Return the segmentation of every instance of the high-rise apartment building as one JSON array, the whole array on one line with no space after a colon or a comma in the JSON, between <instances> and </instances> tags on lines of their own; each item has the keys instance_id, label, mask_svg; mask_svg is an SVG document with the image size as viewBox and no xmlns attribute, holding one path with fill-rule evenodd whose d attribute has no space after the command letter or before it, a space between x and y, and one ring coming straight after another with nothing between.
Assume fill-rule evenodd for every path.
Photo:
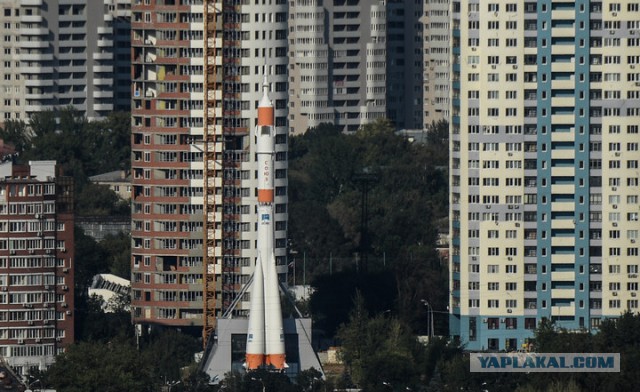
<instances>
[{"instance_id":1,"label":"high-rise apartment building","mask_svg":"<svg viewBox=\"0 0 640 392\"><path fill-rule=\"evenodd\" d=\"M319 0L295 0L290 3L289 16L289 124L291 133L304 133L308 128L324 123L333 123L345 131L355 131L362 125L373 121L378 118L389 118L400 128L422 128L422 26L419 21L423 14L422 2L346 0L327 1Z\"/></svg>"},{"instance_id":2,"label":"high-rise apartment building","mask_svg":"<svg viewBox=\"0 0 640 392\"><path fill-rule=\"evenodd\" d=\"M425 43L424 54L424 75L422 88L424 89L424 126L428 127L431 123L443 120L449 121L450 60L450 23L449 12L450 0L425 0L424 22L424 39Z\"/></svg>"},{"instance_id":3,"label":"high-rise apartment building","mask_svg":"<svg viewBox=\"0 0 640 392\"><path fill-rule=\"evenodd\" d=\"M71 0L0 0L0 22L3 26L0 59L3 65L0 80L0 91L4 105L0 106L0 121L11 119L27 119L31 113L72 105L90 119L104 118L114 110L130 110L130 66L128 46L130 33L129 28L130 4L128 0L108 0L104 2L79 2Z\"/></svg>"},{"instance_id":4,"label":"high-rise apartment building","mask_svg":"<svg viewBox=\"0 0 640 392\"><path fill-rule=\"evenodd\" d=\"M275 184L275 251L279 272L284 273L286 265L287 180L287 3L283 0L272 0L257 5L249 1L153 0L132 4L132 75L133 79L132 136L132 309L134 323L204 328L207 337L218 317L233 308L234 316L247 316L250 295L243 290L253 271L257 250L256 187L258 166L256 162L254 128L257 122L257 107L262 94L263 77L267 77L275 110L276 141Z\"/></svg>"},{"instance_id":5,"label":"high-rise apartment building","mask_svg":"<svg viewBox=\"0 0 640 392\"><path fill-rule=\"evenodd\" d=\"M451 218L451 334L459 336L469 349L519 349L542 319L551 320L561 327L573 330L596 330L601 320L639 309L639 179L640 70L639 3L631 1L609 2L524 1L452 1L451 168L450 214Z\"/></svg>"},{"instance_id":6,"label":"high-rise apartment building","mask_svg":"<svg viewBox=\"0 0 640 392\"><path fill-rule=\"evenodd\" d=\"M58 176L55 161L35 161L25 165L15 165L8 161L0 165L0 285L0 354L18 374L23 375L34 369L44 370L54 362L54 357L74 341L74 277L73 268L74 246L73 185L72 178Z\"/></svg>"}]
</instances>

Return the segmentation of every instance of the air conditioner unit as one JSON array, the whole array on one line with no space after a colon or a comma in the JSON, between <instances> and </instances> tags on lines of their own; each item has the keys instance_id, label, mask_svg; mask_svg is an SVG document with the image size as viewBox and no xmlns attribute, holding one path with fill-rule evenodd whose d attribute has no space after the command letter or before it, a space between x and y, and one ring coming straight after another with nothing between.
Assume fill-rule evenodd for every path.
<instances>
[{"instance_id":1,"label":"air conditioner unit","mask_svg":"<svg viewBox=\"0 0 640 392\"><path fill-rule=\"evenodd\" d=\"M617 222L613 222L612 225L613 227L617 227L618 226Z\"/></svg>"},{"instance_id":2,"label":"air conditioner unit","mask_svg":"<svg viewBox=\"0 0 640 392\"><path fill-rule=\"evenodd\" d=\"M634 292L632 292L631 295L632 297L636 297L638 295Z\"/></svg>"},{"instance_id":3,"label":"air conditioner unit","mask_svg":"<svg viewBox=\"0 0 640 392\"><path fill-rule=\"evenodd\" d=\"M61 342L62 340L63 339L59 337L57 338L56 339L57 342Z\"/></svg>"},{"instance_id":4,"label":"air conditioner unit","mask_svg":"<svg viewBox=\"0 0 640 392\"><path fill-rule=\"evenodd\" d=\"M491 209L491 205L485 205L486 209Z\"/></svg>"},{"instance_id":5,"label":"air conditioner unit","mask_svg":"<svg viewBox=\"0 0 640 392\"><path fill-rule=\"evenodd\" d=\"M49 290L50 288L50 286L49 285L45 285L44 288L45 290Z\"/></svg>"},{"instance_id":6,"label":"air conditioner unit","mask_svg":"<svg viewBox=\"0 0 640 392\"><path fill-rule=\"evenodd\" d=\"M29 320L28 323L28 325L32 326L33 324L34 326L34 322L31 320Z\"/></svg>"},{"instance_id":7,"label":"air conditioner unit","mask_svg":"<svg viewBox=\"0 0 640 392\"><path fill-rule=\"evenodd\" d=\"M25 344L24 339L18 339L18 344L24 344L24 342Z\"/></svg>"},{"instance_id":8,"label":"air conditioner unit","mask_svg":"<svg viewBox=\"0 0 640 392\"><path fill-rule=\"evenodd\" d=\"M616 292L612 292L613 297L614 296L617 296L619 294Z\"/></svg>"},{"instance_id":9,"label":"air conditioner unit","mask_svg":"<svg viewBox=\"0 0 640 392\"><path fill-rule=\"evenodd\" d=\"M45 319L44 318L43 322L45 325L50 323L48 322L51 320Z\"/></svg>"},{"instance_id":10,"label":"air conditioner unit","mask_svg":"<svg viewBox=\"0 0 640 392\"><path fill-rule=\"evenodd\" d=\"M17 254L16 253L16 251L12 249L11 251L10 249L10 254L13 255Z\"/></svg>"},{"instance_id":11,"label":"air conditioner unit","mask_svg":"<svg viewBox=\"0 0 640 392\"><path fill-rule=\"evenodd\" d=\"M472 51L476 51L478 49L476 47L472 47L471 49Z\"/></svg>"},{"instance_id":12,"label":"air conditioner unit","mask_svg":"<svg viewBox=\"0 0 640 392\"><path fill-rule=\"evenodd\" d=\"M636 240L635 239L631 239L630 242L632 243L636 243Z\"/></svg>"},{"instance_id":13,"label":"air conditioner unit","mask_svg":"<svg viewBox=\"0 0 640 392\"><path fill-rule=\"evenodd\" d=\"M635 69L635 65L630 65L631 70L632 69Z\"/></svg>"},{"instance_id":14,"label":"air conditioner unit","mask_svg":"<svg viewBox=\"0 0 640 392\"><path fill-rule=\"evenodd\" d=\"M69 289L67 285L63 285L62 288L63 291L67 291Z\"/></svg>"},{"instance_id":15,"label":"air conditioner unit","mask_svg":"<svg viewBox=\"0 0 640 392\"><path fill-rule=\"evenodd\" d=\"M618 208L617 205L612 205L613 210L614 209L617 209Z\"/></svg>"},{"instance_id":16,"label":"air conditioner unit","mask_svg":"<svg viewBox=\"0 0 640 392\"><path fill-rule=\"evenodd\" d=\"M508 205L508 209L513 209L513 205Z\"/></svg>"},{"instance_id":17,"label":"air conditioner unit","mask_svg":"<svg viewBox=\"0 0 640 392\"><path fill-rule=\"evenodd\" d=\"M616 152L615 155L617 157L621 156L621 153L620 152Z\"/></svg>"},{"instance_id":18,"label":"air conditioner unit","mask_svg":"<svg viewBox=\"0 0 640 392\"><path fill-rule=\"evenodd\" d=\"M70 310L67 310L66 313L66 315L70 316L72 313Z\"/></svg>"},{"instance_id":19,"label":"air conditioner unit","mask_svg":"<svg viewBox=\"0 0 640 392\"><path fill-rule=\"evenodd\" d=\"M492 65L492 69L497 69L497 65Z\"/></svg>"},{"instance_id":20,"label":"air conditioner unit","mask_svg":"<svg viewBox=\"0 0 640 392\"><path fill-rule=\"evenodd\" d=\"M612 15L614 17L618 16L617 15L617 12L612 12L611 16Z\"/></svg>"},{"instance_id":21,"label":"air conditioner unit","mask_svg":"<svg viewBox=\"0 0 640 392\"><path fill-rule=\"evenodd\" d=\"M632 30L628 32L632 35L635 35L635 30Z\"/></svg>"},{"instance_id":22,"label":"air conditioner unit","mask_svg":"<svg viewBox=\"0 0 640 392\"><path fill-rule=\"evenodd\" d=\"M617 187L612 187L611 190L613 191L617 191Z\"/></svg>"},{"instance_id":23,"label":"air conditioner unit","mask_svg":"<svg viewBox=\"0 0 640 392\"><path fill-rule=\"evenodd\" d=\"M487 318L483 318L482 321L483 323L487 323L488 321L488 319Z\"/></svg>"},{"instance_id":24,"label":"air conditioner unit","mask_svg":"<svg viewBox=\"0 0 640 392\"><path fill-rule=\"evenodd\" d=\"M40 214L35 214L33 217L37 219L40 219Z\"/></svg>"},{"instance_id":25,"label":"air conditioner unit","mask_svg":"<svg viewBox=\"0 0 640 392\"><path fill-rule=\"evenodd\" d=\"M514 311L511 309L507 309L507 313L511 313Z\"/></svg>"},{"instance_id":26,"label":"air conditioner unit","mask_svg":"<svg viewBox=\"0 0 640 392\"><path fill-rule=\"evenodd\" d=\"M475 65L474 63L472 66L473 69L476 69L477 67L476 63Z\"/></svg>"},{"instance_id":27,"label":"air conditioner unit","mask_svg":"<svg viewBox=\"0 0 640 392\"><path fill-rule=\"evenodd\" d=\"M612 35L616 33L615 32L614 30L610 30L610 34Z\"/></svg>"},{"instance_id":28,"label":"air conditioner unit","mask_svg":"<svg viewBox=\"0 0 640 392\"><path fill-rule=\"evenodd\" d=\"M64 253L66 253L66 248L62 248L61 251Z\"/></svg>"},{"instance_id":29,"label":"air conditioner unit","mask_svg":"<svg viewBox=\"0 0 640 392\"><path fill-rule=\"evenodd\" d=\"M41 339L37 338L36 340L35 338L35 343L41 343Z\"/></svg>"},{"instance_id":30,"label":"air conditioner unit","mask_svg":"<svg viewBox=\"0 0 640 392\"><path fill-rule=\"evenodd\" d=\"M52 253L51 249L46 249L45 252L47 254L51 254Z\"/></svg>"},{"instance_id":31,"label":"air conditioner unit","mask_svg":"<svg viewBox=\"0 0 640 392\"><path fill-rule=\"evenodd\" d=\"M65 267L64 269L63 267L63 272L66 273L70 272L69 271L69 268Z\"/></svg>"},{"instance_id":32,"label":"air conditioner unit","mask_svg":"<svg viewBox=\"0 0 640 392\"><path fill-rule=\"evenodd\" d=\"M8 292L8 287L4 286L2 287L2 291L6 292L7 290Z\"/></svg>"},{"instance_id":33,"label":"air conditioner unit","mask_svg":"<svg viewBox=\"0 0 640 392\"><path fill-rule=\"evenodd\" d=\"M513 65L513 69L517 69L519 67L517 65Z\"/></svg>"},{"instance_id":34,"label":"air conditioner unit","mask_svg":"<svg viewBox=\"0 0 640 392\"><path fill-rule=\"evenodd\" d=\"M635 86L640 86L640 82L635 82Z\"/></svg>"},{"instance_id":35,"label":"air conditioner unit","mask_svg":"<svg viewBox=\"0 0 640 392\"><path fill-rule=\"evenodd\" d=\"M500 321L501 323L505 323L507 321L503 318L501 318Z\"/></svg>"},{"instance_id":36,"label":"air conditioner unit","mask_svg":"<svg viewBox=\"0 0 640 392\"><path fill-rule=\"evenodd\" d=\"M509 260L507 261L512 261L513 259L514 258L510 256L506 258Z\"/></svg>"},{"instance_id":37,"label":"air conditioner unit","mask_svg":"<svg viewBox=\"0 0 640 392\"><path fill-rule=\"evenodd\" d=\"M515 227L520 227L520 223L516 222L515 225Z\"/></svg>"},{"instance_id":38,"label":"air conditioner unit","mask_svg":"<svg viewBox=\"0 0 640 392\"><path fill-rule=\"evenodd\" d=\"M475 256L473 256L471 257L472 261L476 261L477 259L477 257Z\"/></svg>"},{"instance_id":39,"label":"air conditioner unit","mask_svg":"<svg viewBox=\"0 0 640 392\"><path fill-rule=\"evenodd\" d=\"M63 303L62 302L61 307L66 308L68 307L68 304L67 303Z\"/></svg>"}]
</instances>

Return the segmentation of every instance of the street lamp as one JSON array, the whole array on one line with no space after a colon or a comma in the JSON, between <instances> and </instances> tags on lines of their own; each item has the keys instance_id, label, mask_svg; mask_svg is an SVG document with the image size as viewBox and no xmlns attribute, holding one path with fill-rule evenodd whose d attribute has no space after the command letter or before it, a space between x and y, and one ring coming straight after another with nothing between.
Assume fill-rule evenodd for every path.
<instances>
[{"instance_id":1,"label":"street lamp","mask_svg":"<svg viewBox=\"0 0 640 392\"><path fill-rule=\"evenodd\" d=\"M423 305L427 307L428 313L427 328L428 326L428 335L431 339L434 335L434 330L433 313L433 309L427 300L423 299L420 300ZM429 323L430 320L430 325Z\"/></svg>"},{"instance_id":2,"label":"street lamp","mask_svg":"<svg viewBox=\"0 0 640 392\"><path fill-rule=\"evenodd\" d=\"M32 382L29 383L25 392L32 392L34 391L30 388L37 383L40 383L40 389L42 388L42 384L40 379L37 379Z\"/></svg>"},{"instance_id":3,"label":"street lamp","mask_svg":"<svg viewBox=\"0 0 640 392\"><path fill-rule=\"evenodd\" d=\"M258 381L262 384L262 392L265 392L265 385L263 381L263 380L253 377L251 377L251 380Z\"/></svg>"},{"instance_id":4,"label":"street lamp","mask_svg":"<svg viewBox=\"0 0 640 392\"><path fill-rule=\"evenodd\" d=\"M181 383L182 382L178 380L178 381L165 382L168 387L168 392L171 392L171 389L175 386Z\"/></svg>"}]
</instances>

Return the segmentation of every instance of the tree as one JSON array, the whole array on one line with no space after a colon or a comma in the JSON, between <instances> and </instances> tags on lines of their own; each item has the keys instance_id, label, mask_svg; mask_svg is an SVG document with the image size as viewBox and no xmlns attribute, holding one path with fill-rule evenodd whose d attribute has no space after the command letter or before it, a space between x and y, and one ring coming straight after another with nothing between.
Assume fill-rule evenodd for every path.
<instances>
[{"instance_id":1,"label":"tree","mask_svg":"<svg viewBox=\"0 0 640 392\"><path fill-rule=\"evenodd\" d=\"M16 152L20 153L24 151L29 144L31 137L28 126L26 124L23 120L18 120L10 119L5 121L0 129L0 137L6 144L12 144L15 148Z\"/></svg>"},{"instance_id":2,"label":"tree","mask_svg":"<svg viewBox=\"0 0 640 392\"><path fill-rule=\"evenodd\" d=\"M103 249L100 248L92 237L86 235L79 226L75 226L74 234L75 246L75 268L74 273L75 275L76 293L84 293L91 283L93 278L96 274L102 273L108 270L108 266L107 257Z\"/></svg>"},{"instance_id":3,"label":"tree","mask_svg":"<svg viewBox=\"0 0 640 392\"><path fill-rule=\"evenodd\" d=\"M128 202L119 198L117 194L106 185L102 185L89 183L82 187L77 194L75 210L77 214L85 216L113 216L115 215L126 216L130 214L130 206Z\"/></svg>"},{"instance_id":4,"label":"tree","mask_svg":"<svg viewBox=\"0 0 640 392\"><path fill-rule=\"evenodd\" d=\"M151 369L151 362L145 361L133 344L117 339L109 343L83 342L69 346L64 354L57 355L55 363L51 366L46 374L46 381L49 386L57 390L67 392L84 392L91 391L110 392L133 391L152 391L153 380Z\"/></svg>"},{"instance_id":5,"label":"tree","mask_svg":"<svg viewBox=\"0 0 640 392\"><path fill-rule=\"evenodd\" d=\"M131 273L131 261L130 257L131 247L131 239L129 235L122 232L115 235L108 234L98 245L104 251L107 256L108 268L109 272L125 279L130 279Z\"/></svg>"},{"instance_id":6,"label":"tree","mask_svg":"<svg viewBox=\"0 0 640 392\"><path fill-rule=\"evenodd\" d=\"M370 318L363 296L357 292L354 302L354 306L347 324L341 325L337 334L341 344L340 354L354 383L365 390L376 391L384 391L383 381L400 389L407 387L414 389L419 382L421 353L423 349L409 329L400 320L389 315L385 311Z\"/></svg>"}]
</instances>

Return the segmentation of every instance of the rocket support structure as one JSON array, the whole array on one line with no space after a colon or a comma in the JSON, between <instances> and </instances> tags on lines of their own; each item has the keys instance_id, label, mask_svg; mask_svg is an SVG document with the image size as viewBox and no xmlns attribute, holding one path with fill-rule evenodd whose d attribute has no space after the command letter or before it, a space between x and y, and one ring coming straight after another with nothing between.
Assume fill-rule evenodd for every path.
<instances>
[{"instance_id":1,"label":"rocket support structure","mask_svg":"<svg viewBox=\"0 0 640 392\"><path fill-rule=\"evenodd\" d=\"M250 300L250 308L246 350L246 370L253 370L263 367L279 370L286 369L283 323L274 250L274 176L275 142L274 107L269 98L269 86L265 75L263 85L263 95L258 107L258 121L254 134L256 141L256 152L258 164L258 204L257 209L258 219L257 238L258 252L253 276Z\"/></svg>"}]
</instances>

